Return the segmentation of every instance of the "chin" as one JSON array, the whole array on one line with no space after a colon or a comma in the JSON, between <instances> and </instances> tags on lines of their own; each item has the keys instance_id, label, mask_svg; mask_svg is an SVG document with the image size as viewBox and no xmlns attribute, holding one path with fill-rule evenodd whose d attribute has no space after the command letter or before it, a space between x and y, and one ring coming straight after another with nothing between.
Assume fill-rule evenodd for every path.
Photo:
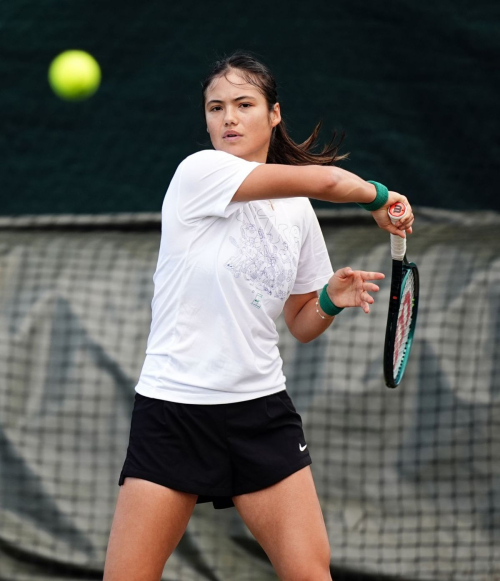
<instances>
[{"instance_id":1,"label":"chin","mask_svg":"<svg viewBox=\"0 0 500 581\"><path fill-rule=\"evenodd\" d=\"M223 143L218 149L239 157L241 157L250 153L247 149L247 148L242 147L238 144L229 144Z\"/></svg>"}]
</instances>

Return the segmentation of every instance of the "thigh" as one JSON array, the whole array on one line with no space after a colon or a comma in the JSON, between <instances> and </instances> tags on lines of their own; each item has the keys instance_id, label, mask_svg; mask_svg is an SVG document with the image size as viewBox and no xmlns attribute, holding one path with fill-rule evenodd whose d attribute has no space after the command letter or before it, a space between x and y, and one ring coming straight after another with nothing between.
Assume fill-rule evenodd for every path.
<instances>
[{"instance_id":1,"label":"thigh","mask_svg":"<svg viewBox=\"0 0 500 581\"><path fill-rule=\"evenodd\" d=\"M197 495L177 491L146 480L127 477L120 489L118 497L107 550L103 581L123 581L130 578L136 581L156 581L160 580L165 563L179 542L183 535L197 500Z\"/></svg>"},{"instance_id":2,"label":"thigh","mask_svg":"<svg viewBox=\"0 0 500 581\"><path fill-rule=\"evenodd\" d=\"M309 465L302 469L273 485L258 491L233 497L235 506L247 526L269 557L280 579L284 581L306 579L329 580L330 550L326 528Z\"/></svg>"}]
</instances>

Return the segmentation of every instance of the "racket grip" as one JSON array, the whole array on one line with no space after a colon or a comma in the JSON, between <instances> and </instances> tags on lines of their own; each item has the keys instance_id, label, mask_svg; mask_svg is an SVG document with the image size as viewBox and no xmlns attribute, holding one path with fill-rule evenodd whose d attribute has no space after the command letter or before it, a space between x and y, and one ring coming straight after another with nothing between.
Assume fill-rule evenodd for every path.
<instances>
[{"instance_id":1,"label":"racket grip","mask_svg":"<svg viewBox=\"0 0 500 581\"><path fill-rule=\"evenodd\" d=\"M406 237L404 238L397 235L390 234L392 259L402 261L406 253ZM392 223L395 224L406 215L407 209L403 203L398 202L389 207L388 212L389 217Z\"/></svg>"}]
</instances>

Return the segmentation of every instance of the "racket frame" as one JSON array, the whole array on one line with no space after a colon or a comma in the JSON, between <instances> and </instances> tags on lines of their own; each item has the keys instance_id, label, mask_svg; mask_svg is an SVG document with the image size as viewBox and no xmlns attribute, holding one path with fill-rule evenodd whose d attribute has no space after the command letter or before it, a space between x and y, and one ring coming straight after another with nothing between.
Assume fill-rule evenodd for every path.
<instances>
[{"instance_id":1,"label":"racket frame","mask_svg":"<svg viewBox=\"0 0 500 581\"><path fill-rule=\"evenodd\" d=\"M405 254L402 261L393 259L393 264L390 297L384 349L384 376L387 387L394 388L398 386L403 376L407 364L413 341L417 319L419 295L419 273L416 264L408 262ZM399 311L406 280L412 271L414 278L414 294L411 308L412 316L408 337L402 361L396 377L394 377L394 351Z\"/></svg>"}]
</instances>

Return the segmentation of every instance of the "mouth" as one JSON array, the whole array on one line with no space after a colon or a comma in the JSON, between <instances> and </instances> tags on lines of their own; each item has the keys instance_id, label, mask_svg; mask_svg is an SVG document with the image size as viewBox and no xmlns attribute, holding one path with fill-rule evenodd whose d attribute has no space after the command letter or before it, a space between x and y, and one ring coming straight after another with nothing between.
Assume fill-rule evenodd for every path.
<instances>
[{"instance_id":1,"label":"mouth","mask_svg":"<svg viewBox=\"0 0 500 581\"><path fill-rule=\"evenodd\" d=\"M227 141L231 142L239 140L242 136L239 134L228 134L223 136L223 139Z\"/></svg>"},{"instance_id":2,"label":"mouth","mask_svg":"<svg viewBox=\"0 0 500 581\"><path fill-rule=\"evenodd\" d=\"M242 136L238 132L229 130L230 131L226 131L223 135L223 139L233 139Z\"/></svg>"}]
</instances>

